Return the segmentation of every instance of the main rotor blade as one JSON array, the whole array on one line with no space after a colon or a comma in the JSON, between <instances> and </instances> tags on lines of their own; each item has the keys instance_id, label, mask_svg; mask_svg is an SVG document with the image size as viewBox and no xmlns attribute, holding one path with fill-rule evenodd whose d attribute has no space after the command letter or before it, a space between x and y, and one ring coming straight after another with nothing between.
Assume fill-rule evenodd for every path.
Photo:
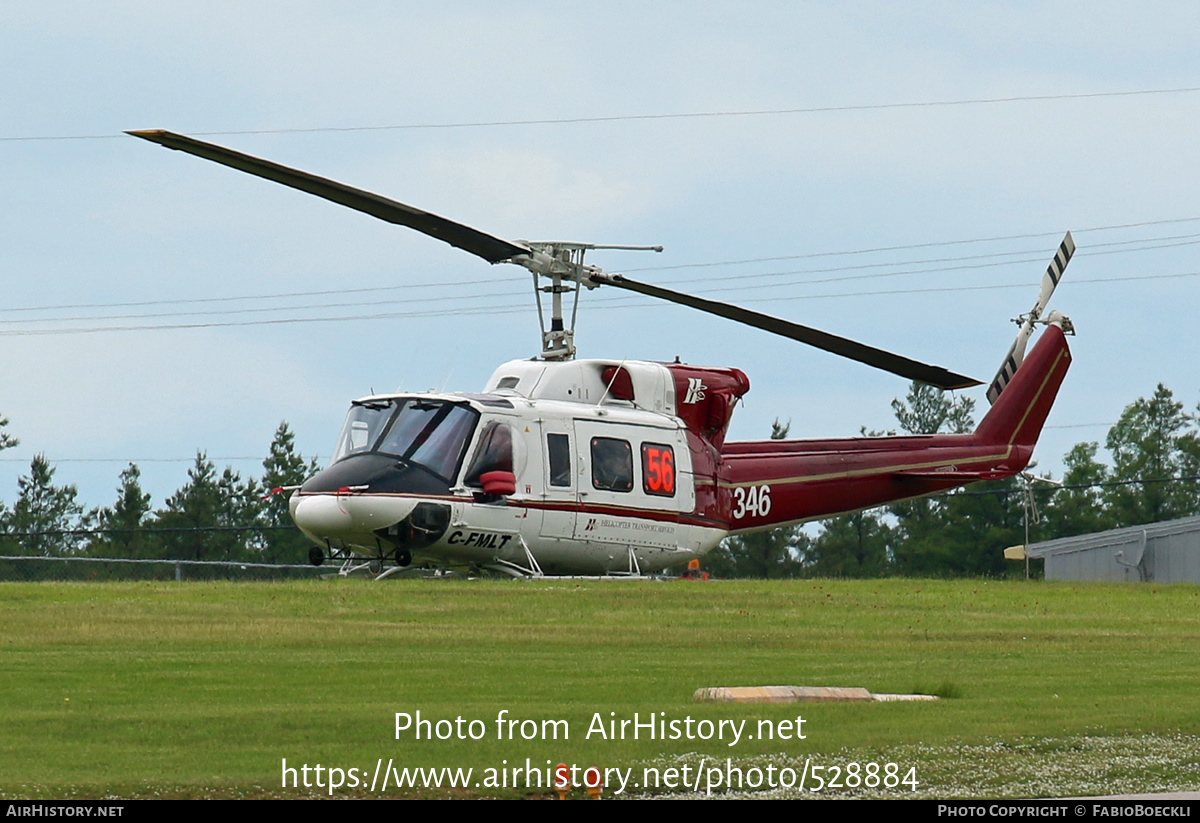
<instances>
[{"instance_id":1,"label":"main rotor blade","mask_svg":"<svg viewBox=\"0 0 1200 823\"><path fill-rule=\"evenodd\" d=\"M951 372L944 368L930 365L812 328L728 304L716 302L631 280L622 275L601 273L590 278L595 282L615 286L690 307L774 333L909 379L925 383L941 389L957 389L980 385L981 381Z\"/></svg>"},{"instance_id":2,"label":"main rotor blade","mask_svg":"<svg viewBox=\"0 0 1200 823\"><path fill-rule=\"evenodd\" d=\"M371 215L385 221L411 228L495 263L517 256L530 254L530 249L492 236L472 228L373 193L226 148L163 130L138 130L125 133L297 189Z\"/></svg>"}]
</instances>

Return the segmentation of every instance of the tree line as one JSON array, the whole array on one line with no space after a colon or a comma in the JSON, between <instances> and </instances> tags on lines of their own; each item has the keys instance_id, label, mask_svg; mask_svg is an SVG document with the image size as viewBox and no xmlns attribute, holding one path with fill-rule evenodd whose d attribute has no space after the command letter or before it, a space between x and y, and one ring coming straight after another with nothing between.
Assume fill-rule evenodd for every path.
<instances>
[{"instance_id":1,"label":"tree line","mask_svg":"<svg viewBox=\"0 0 1200 823\"><path fill-rule=\"evenodd\" d=\"M1003 575L1011 571L1003 557L1004 548L1024 542L1026 508L1039 514L1029 525L1030 540L1037 541L1200 514L1200 415L1191 413L1160 383L1152 396L1129 404L1103 442L1112 462L1101 462L1099 441L1078 443L1064 458L1065 473L1058 485L1042 482L1025 483L1018 477L976 484L958 491L823 520L814 528L787 527L728 539L703 562L716 576L769 578L818 576L869 577L889 575L952 576ZM76 487L54 483L55 468L40 454L31 461L29 474L18 479L17 499L10 507L0 501L0 555L68 556L305 563L309 544L290 519L285 488L299 485L319 468L296 451L293 434L285 421L277 428L259 477L245 477L228 466L220 473L204 453L198 453L185 483L156 510L141 486L139 468L131 463L121 474L114 504L89 510L79 501ZM974 401L914 383L905 399L892 402L898 430L909 434L964 433L974 429ZM0 416L0 451L18 444ZM771 438L787 438L789 425L775 421ZM862 431L867 437L896 433Z\"/></svg>"},{"instance_id":2,"label":"tree line","mask_svg":"<svg viewBox=\"0 0 1200 823\"><path fill-rule=\"evenodd\" d=\"M314 458L306 461L296 450L294 434L285 421L276 430L260 477L245 477L228 466L220 473L203 452L198 453L185 483L156 510L151 504L151 496L142 489L140 469L131 462L121 473L115 502L111 506L88 509L79 501L75 485L59 485L54 482L55 469L41 453L32 459L29 474L18 479L17 498L10 508L0 501L0 554L51 557L84 556L151 559L249 561L271 563L306 563L309 543L291 521L285 488L297 486L319 469ZM16 438L4 431L9 421L0 417L0 450L17 445Z\"/></svg>"}]
</instances>

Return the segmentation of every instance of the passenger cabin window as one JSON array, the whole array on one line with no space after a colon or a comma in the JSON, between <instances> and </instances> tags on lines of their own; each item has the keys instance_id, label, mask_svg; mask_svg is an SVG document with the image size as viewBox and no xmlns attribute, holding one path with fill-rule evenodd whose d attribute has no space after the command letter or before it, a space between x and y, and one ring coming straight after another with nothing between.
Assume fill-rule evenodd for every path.
<instances>
[{"instance_id":1,"label":"passenger cabin window","mask_svg":"<svg viewBox=\"0 0 1200 823\"><path fill-rule=\"evenodd\" d=\"M513 459L512 428L506 423L492 420L484 426L478 445L463 480L464 485L482 487L481 475L494 471L513 472Z\"/></svg>"},{"instance_id":2,"label":"passenger cabin window","mask_svg":"<svg viewBox=\"0 0 1200 823\"><path fill-rule=\"evenodd\" d=\"M633 463L631 445L626 441L612 438L596 437L591 439L592 481L595 489L629 493L633 487Z\"/></svg>"},{"instance_id":3,"label":"passenger cabin window","mask_svg":"<svg viewBox=\"0 0 1200 823\"><path fill-rule=\"evenodd\" d=\"M572 483L571 457L568 434L547 434L547 451L549 466L550 485L554 487L570 487Z\"/></svg>"},{"instance_id":4,"label":"passenger cabin window","mask_svg":"<svg viewBox=\"0 0 1200 823\"><path fill-rule=\"evenodd\" d=\"M650 495L673 497L675 493L675 466L672 446L650 443L645 443L641 446L643 470L643 490Z\"/></svg>"}]
</instances>

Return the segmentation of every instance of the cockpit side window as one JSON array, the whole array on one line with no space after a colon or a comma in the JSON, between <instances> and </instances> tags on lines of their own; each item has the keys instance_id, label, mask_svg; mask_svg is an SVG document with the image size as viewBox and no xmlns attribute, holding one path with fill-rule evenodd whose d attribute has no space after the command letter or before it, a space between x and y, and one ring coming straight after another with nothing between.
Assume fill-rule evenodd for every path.
<instances>
[{"instance_id":1,"label":"cockpit side window","mask_svg":"<svg viewBox=\"0 0 1200 823\"><path fill-rule=\"evenodd\" d=\"M394 408L391 402L381 403L357 403L352 406L349 412L331 462L335 462L349 455L367 451L373 447L384 427L392 415Z\"/></svg>"},{"instance_id":2,"label":"cockpit side window","mask_svg":"<svg viewBox=\"0 0 1200 823\"><path fill-rule=\"evenodd\" d=\"M370 445L369 428L367 422L356 420L351 422L350 426L347 433L348 437L347 450L352 452L362 450L366 448Z\"/></svg>"},{"instance_id":3,"label":"cockpit side window","mask_svg":"<svg viewBox=\"0 0 1200 823\"><path fill-rule=\"evenodd\" d=\"M463 480L464 485L482 487L481 478L483 474L494 471L514 472L512 429L507 423L499 421L491 421L486 423L480 435L479 442Z\"/></svg>"}]
</instances>

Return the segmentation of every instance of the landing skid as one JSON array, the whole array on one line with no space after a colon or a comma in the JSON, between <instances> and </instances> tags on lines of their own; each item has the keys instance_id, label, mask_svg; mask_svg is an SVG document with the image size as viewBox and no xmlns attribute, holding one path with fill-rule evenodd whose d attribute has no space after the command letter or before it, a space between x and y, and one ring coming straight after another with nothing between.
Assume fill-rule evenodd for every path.
<instances>
[{"instance_id":1,"label":"landing skid","mask_svg":"<svg viewBox=\"0 0 1200 823\"><path fill-rule=\"evenodd\" d=\"M517 578L538 579L546 576L522 537L517 535L525 555L526 566L502 559L481 567L510 575Z\"/></svg>"},{"instance_id":2,"label":"landing skid","mask_svg":"<svg viewBox=\"0 0 1200 823\"><path fill-rule=\"evenodd\" d=\"M412 566L403 566L396 565L384 570L381 572L375 575L375 580L381 580L399 573L411 570Z\"/></svg>"},{"instance_id":3,"label":"landing skid","mask_svg":"<svg viewBox=\"0 0 1200 823\"><path fill-rule=\"evenodd\" d=\"M449 572L442 569L436 569L423 565L413 565L403 566L395 565L385 566L383 561L379 559L364 560L360 558L351 558L344 561L335 575L339 577L348 577L359 572L365 572L373 580L381 580L394 576L410 573L414 576L439 577Z\"/></svg>"},{"instance_id":4,"label":"landing skid","mask_svg":"<svg viewBox=\"0 0 1200 823\"><path fill-rule=\"evenodd\" d=\"M375 560L370 560L364 561L356 557L348 557L341 565L337 573L338 577L347 577L356 572L362 571L366 571L373 576L377 575L382 566L381 561Z\"/></svg>"},{"instance_id":5,"label":"landing skid","mask_svg":"<svg viewBox=\"0 0 1200 823\"><path fill-rule=\"evenodd\" d=\"M633 547L628 547L628 571L621 572L619 571L613 571L611 576L634 577L640 578L643 577L637 557Z\"/></svg>"},{"instance_id":6,"label":"landing skid","mask_svg":"<svg viewBox=\"0 0 1200 823\"><path fill-rule=\"evenodd\" d=\"M540 579L548 577L542 570L522 539L527 566L523 566L518 563L504 560L498 560L481 568L506 574L519 579ZM628 566L626 570L614 570L602 575L555 575L556 578L589 579L597 580L602 579L639 580L658 579L656 575L648 575L643 573L633 547L628 547L627 552L627 560Z\"/></svg>"},{"instance_id":7,"label":"landing skid","mask_svg":"<svg viewBox=\"0 0 1200 823\"><path fill-rule=\"evenodd\" d=\"M342 556L336 576L344 578L363 571L374 580L381 580L408 572L420 571L428 573L428 567L412 565L402 566L397 565L385 566L386 560L378 557L366 559L362 557L347 554ZM523 539L518 536L524 555L523 562L502 559L498 559L477 568L504 574L517 579L545 579L549 577L542 569ZM626 568L610 570L607 574L589 575L552 575L556 578L599 580L649 580L662 579L659 575L647 574L642 571L634 547L627 547ZM345 550L331 552L331 559L337 559Z\"/></svg>"}]
</instances>

